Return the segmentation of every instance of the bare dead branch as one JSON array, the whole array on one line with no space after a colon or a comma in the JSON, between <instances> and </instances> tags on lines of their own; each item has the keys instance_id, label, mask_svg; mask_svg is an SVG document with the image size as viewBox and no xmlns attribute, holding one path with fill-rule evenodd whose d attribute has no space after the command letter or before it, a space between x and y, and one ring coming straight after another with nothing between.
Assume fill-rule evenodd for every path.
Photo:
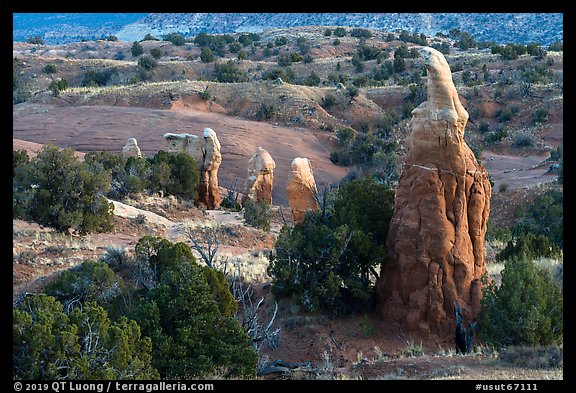
<instances>
[{"instance_id":1,"label":"bare dead branch","mask_svg":"<svg viewBox=\"0 0 576 393\"><path fill-rule=\"evenodd\" d=\"M206 253L204 250L196 240L190 231L191 230L186 230L186 234L188 238L192 241L194 247L206 264L206 265L212 269L214 269L214 262L218 251L219 245L219 241L213 228L207 239L206 244Z\"/></svg>"}]
</instances>

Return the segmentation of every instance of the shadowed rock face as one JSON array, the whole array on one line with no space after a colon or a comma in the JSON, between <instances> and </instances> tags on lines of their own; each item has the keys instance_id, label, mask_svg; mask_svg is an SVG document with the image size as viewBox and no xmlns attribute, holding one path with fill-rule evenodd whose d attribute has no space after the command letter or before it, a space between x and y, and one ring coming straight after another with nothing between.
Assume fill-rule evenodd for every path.
<instances>
[{"instance_id":1,"label":"shadowed rock face","mask_svg":"<svg viewBox=\"0 0 576 393\"><path fill-rule=\"evenodd\" d=\"M127 141L126 145L123 147L122 152L122 157L125 159L130 158L128 157L142 158L142 155L140 149L137 144L137 140L134 138L129 138Z\"/></svg>"},{"instance_id":2,"label":"shadowed rock face","mask_svg":"<svg viewBox=\"0 0 576 393\"><path fill-rule=\"evenodd\" d=\"M270 154L266 150L259 146L256 151L249 161L248 166L248 176L244 188L244 198L252 199L256 202L265 201L271 205L272 203L272 192L274 176L273 172L276 165Z\"/></svg>"},{"instance_id":3,"label":"shadowed rock face","mask_svg":"<svg viewBox=\"0 0 576 393\"><path fill-rule=\"evenodd\" d=\"M315 182L311 165L308 158L295 157L292 162L288 180L287 193L288 201L293 214L295 223L302 223L306 212L310 210L314 210L318 209L318 203L315 197L317 193L316 183Z\"/></svg>"},{"instance_id":4,"label":"shadowed rock face","mask_svg":"<svg viewBox=\"0 0 576 393\"><path fill-rule=\"evenodd\" d=\"M406 140L407 150L395 198L395 206L387 240L388 255L376 285L377 310L382 317L396 320L411 330L419 329L440 334L453 332L452 310L455 302L461 305L465 318L474 320L480 310L481 286L480 280L485 271L484 237L489 214L491 189L487 171L478 162L464 140L464 131L469 115L460 103L447 62L440 52L431 48L424 48L420 50L428 70L427 88L428 94L427 100L413 110L409 136Z\"/></svg>"}]
</instances>

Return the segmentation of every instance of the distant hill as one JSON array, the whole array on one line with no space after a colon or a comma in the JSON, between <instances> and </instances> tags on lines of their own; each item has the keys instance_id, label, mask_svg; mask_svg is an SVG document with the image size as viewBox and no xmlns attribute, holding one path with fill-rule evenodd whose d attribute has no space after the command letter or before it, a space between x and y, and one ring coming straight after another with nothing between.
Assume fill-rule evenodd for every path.
<instances>
[{"instance_id":1,"label":"distant hill","mask_svg":"<svg viewBox=\"0 0 576 393\"><path fill-rule=\"evenodd\" d=\"M194 36L203 31L212 34L240 32L260 32L267 29L314 25L319 26L335 26L368 28L389 31L404 30L421 33L432 36L439 32L446 33L453 29L468 32L479 41L494 41L498 43L524 43L537 42L544 45L563 39L563 15L559 13L523 13L519 14L505 13L186 13L154 13L150 14L14 14L14 27L13 40L25 42L30 35L41 35L47 44L52 44L78 41L82 38L94 39L113 34L123 41L134 41L142 39L147 33L159 38L168 33L177 32L187 36Z\"/></svg>"},{"instance_id":2,"label":"distant hill","mask_svg":"<svg viewBox=\"0 0 576 393\"><path fill-rule=\"evenodd\" d=\"M13 13L13 41L27 41L30 36L40 36L44 39L45 43L51 45L62 44L81 41L83 38L91 40L97 38L106 37L119 31L125 26L130 24L147 15L149 15L145 13L28 13Z\"/></svg>"}]
</instances>

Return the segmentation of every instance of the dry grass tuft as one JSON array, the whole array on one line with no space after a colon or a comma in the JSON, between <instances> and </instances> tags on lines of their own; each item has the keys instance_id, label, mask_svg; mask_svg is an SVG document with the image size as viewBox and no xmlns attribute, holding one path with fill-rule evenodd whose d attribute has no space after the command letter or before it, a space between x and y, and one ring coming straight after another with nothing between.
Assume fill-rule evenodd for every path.
<instances>
[{"instance_id":1,"label":"dry grass tuft","mask_svg":"<svg viewBox=\"0 0 576 393\"><path fill-rule=\"evenodd\" d=\"M514 346L502 350L499 355L499 360L506 363L523 368L544 369L563 368L563 344L540 347Z\"/></svg>"}]
</instances>

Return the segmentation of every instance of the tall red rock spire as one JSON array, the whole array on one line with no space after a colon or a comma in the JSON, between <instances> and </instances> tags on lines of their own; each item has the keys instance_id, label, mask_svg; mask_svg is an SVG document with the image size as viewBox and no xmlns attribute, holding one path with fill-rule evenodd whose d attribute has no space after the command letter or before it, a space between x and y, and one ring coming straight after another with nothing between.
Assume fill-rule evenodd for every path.
<instances>
[{"instance_id":1,"label":"tall red rock spire","mask_svg":"<svg viewBox=\"0 0 576 393\"><path fill-rule=\"evenodd\" d=\"M398 321L411 330L429 331L441 334L448 333L453 327L453 307L455 301L462 307L465 318L474 319L479 312L481 295L481 278L485 271L484 237L490 208L491 187L486 169L479 164L464 139L464 130L469 116L460 102L446 58L438 51L427 47L419 50L427 67L427 100L413 110L409 136L406 140L407 150L395 198L395 206L387 240L388 254L376 286L377 309L381 316Z\"/></svg>"}]
</instances>

